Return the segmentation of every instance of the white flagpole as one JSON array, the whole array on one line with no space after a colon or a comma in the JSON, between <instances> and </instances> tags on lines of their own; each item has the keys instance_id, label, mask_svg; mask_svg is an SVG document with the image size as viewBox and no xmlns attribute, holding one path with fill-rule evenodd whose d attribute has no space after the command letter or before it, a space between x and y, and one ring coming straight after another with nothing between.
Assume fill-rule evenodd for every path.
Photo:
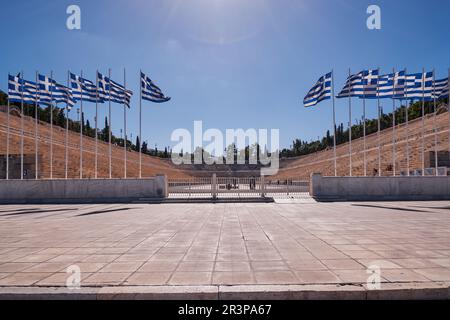
<instances>
[{"instance_id":1,"label":"white flagpole","mask_svg":"<svg viewBox=\"0 0 450 320\"><path fill-rule=\"evenodd\" d=\"M405 151L407 172L406 175L409 176L409 155L408 150L409 146L408 127L408 103L407 99L403 100L402 98L401 102L402 106L404 102L405 112L405 124L406 136L406 140ZM406 81L405 83L405 92L404 94L406 98Z\"/></svg>"},{"instance_id":2,"label":"white flagpole","mask_svg":"<svg viewBox=\"0 0 450 320\"><path fill-rule=\"evenodd\" d=\"M435 69L433 69L433 120L434 140L434 146L435 166L435 175L438 176L438 149L437 151L438 145L437 147L438 139L437 135L436 118L436 100L435 81Z\"/></svg>"},{"instance_id":3,"label":"white flagpole","mask_svg":"<svg viewBox=\"0 0 450 320\"><path fill-rule=\"evenodd\" d=\"M407 176L410 176L409 152L409 136L408 117L409 108L408 105L408 79L407 70L405 67L405 86L404 90L405 102L405 118L406 138L406 158L407 172Z\"/></svg>"},{"instance_id":4,"label":"white flagpole","mask_svg":"<svg viewBox=\"0 0 450 320\"><path fill-rule=\"evenodd\" d=\"M396 123L395 116L396 108L395 101L396 87L396 83L397 76L396 78L395 68L393 68L393 95L392 100L393 104L392 117L392 133L393 153L393 176L396 176L396 127L395 129Z\"/></svg>"},{"instance_id":5,"label":"white flagpole","mask_svg":"<svg viewBox=\"0 0 450 320\"><path fill-rule=\"evenodd\" d=\"M6 180L9 180L9 148L10 144L9 140L10 132L10 102L9 93L7 96L7 133L6 152Z\"/></svg>"},{"instance_id":6,"label":"white flagpole","mask_svg":"<svg viewBox=\"0 0 450 320\"><path fill-rule=\"evenodd\" d=\"M377 90L377 97L378 117L378 129L377 133L378 147L378 176L380 176L382 175L381 170L381 143L380 139L381 123L381 108L380 104L379 87L380 68L378 68Z\"/></svg>"},{"instance_id":7,"label":"white flagpole","mask_svg":"<svg viewBox=\"0 0 450 320\"><path fill-rule=\"evenodd\" d=\"M352 116L351 95L349 91L349 94L349 137L349 175L351 178L352 174L352 127ZM351 76L351 71L349 67L349 79Z\"/></svg>"},{"instance_id":8,"label":"white flagpole","mask_svg":"<svg viewBox=\"0 0 450 320\"><path fill-rule=\"evenodd\" d=\"M421 138L422 144L421 156L422 158L422 176L426 175L425 174L425 138L424 134L425 130L425 121L424 123L425 117L425 70L423 67L422 72L422 117L421 121L422 125L421 132L422 130L422 140Z\"/></svg>"},{"instance_id":9,"label":"white flagpole","mask_svg":"<svg viewBox=\"0 0 450 320\"><path fill-rule=\"evenodd\" d=\"M83 179L83 123L84 119L83 110L83 86L84 85L80 84L81 91L80 108L81 115L80 120L80 179ZM82 82L83 80L83 71L82 69L80 73L81 79Z\"/></svg>"},{"instance_id":10,"label":"white flagpole","mask_svg":"<svg viewBox=\"0 0 450 320\"><path fill-rule=\"evenodd\" d=\"M111 69L108 70L109 86L108 94L109 96L109 127L108 125L109 129L109 179L113 178L112 177L112 166L111 139L112 135L111 130L112 125L111 116L111 98L110 94L111 90Z\"/></svg>"},{"instance_id":11,"label":"white flagpole","mask_svg":"<svg viewBox=\"0 0 450 320\"><path fill-rule=\"evenodd\" d=\"M65 179L68 179L68 137L69 117L69 104L67 99L66 104L66 124L65 143ZM68 70L67 77L67 85L69 88L69 72ZM68 97L65 98L68 99Z\"/></svg>"},{"instance_id":12,"label":"white flagpole","mask_svg":"<svg viewBox=\"0 0 450 320\"><path fill-rule=\"evenodd\" d=\"M126 180L127 176L127 129L126 122L127 116L126 107L127 109L126 103L123 104L124 110L124 177ZM126 71L124 67L124 87L126 91ZM126 98L126 93L125 95L125 100Z\"/></svg>"},{"instance_id":13,"label":"white flagpole","mask_svg":"<svg viewBox=\"0 0 450 320\"><path fill-rule=\"evenodd\" d=\"M38 94L39 87L38 82L38 73L36 70L36 85L35 104L35 178L37 181L39 172L38 171L38 122L39 124L38 117L38 105L39 107L38 100L39 97Z\"/></svg>"},{"instance_id":14,"label":"white flagpole","mask_svg":"<svg viewBox=\"0 0 450 320\"><path fill-rule=\"evenodd\" d=\"M333 143L334 149L333 147L334 159L334 169L335 177L337 177L337 165L336 146L336 130L335 111L335 100L334 81L334 70L332 70L332 99L333 119L333 128L334 132L333 137Z\"/></svg>"},{"instance_id":15,"label":"white flagpole","mask_svg":"<svg viewBox=\"0 0 450 320\"><path fill-rule=\"evenodd\" d=\"M367 176L367 164L366 157L367 159L366 152L367 154L366 141L366 105L365 94L365 90L363 90L363 150L364 148L363 152L364 172L364 176Z\"/></svg>"},{"instance_id":16,"label":"white flagpole","mask_svg":"<svg viewBox=\"0 0 450 320\"><path fill-rule=\"evenodd\" d=\"M21 79L20 83L21 87L21 180L23 180L24 170L24 106L23 99L24 83L24 79L23 70L21 73Z\"/></svg>"},{"instance_id":17,"label":"white flagpole","mask_svg":"<svg viewBox=\"0 0 450 320\"><path fill-rule=\"evenodd\" d=\"M69 178L68 177L68 127L69 123L68 119L69 115L68 106L66 103L66 124L65 143L65 179Z\"/></svg>"},{"instance_id":18,"label":"white flagpole","mask_svg":"<svg viewBox=\"0 0 450 320\"><path fill-rule=\"evenodd\" d=\"M51 94L50 105L50 179L53 179L53 71L51 71L50 80L50 90Z\"/></svg>"},{"instance_id":19,"label":"white flagpole","mask_svg":"<svg viewBox=\"0 0 450 320\"><path fill-rule=\"evenodd\" d=\"M139 114L139 178L142 178L142 152L141 148L142 144L142 137L141 133L142 123L142 81L141 77L142 73L142 70L140 70L139 78L140 86L140 95Z\"/></svg>"},{"instance_id":20,"label":"white flagpole","mask_svg":"<svg viewBox=\"0 0 450 320\"><path fill-rule=\"evenodd\" d=\"M98 102L99 98L98 87L98 69L96 72L96 94L95 113L95 179L99 178L98 177Z\"/></svg>"}]
</instances>

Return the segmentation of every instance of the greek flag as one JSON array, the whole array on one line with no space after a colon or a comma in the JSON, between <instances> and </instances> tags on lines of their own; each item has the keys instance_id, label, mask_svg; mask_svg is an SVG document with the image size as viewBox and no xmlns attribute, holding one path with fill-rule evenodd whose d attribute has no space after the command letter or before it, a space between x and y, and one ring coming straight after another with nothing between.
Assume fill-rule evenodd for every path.
<instances>
[{"instance_id":1,"label":"greek flag","mask_svg":"<svg viewBox=\"0 0 450 320\"><path fill-rule=\"evenodd\" d=\"M362 97L363 95L363 79L362 72L355 74L348 77L344 86L340 93L338 94L337 98L354 97Z\"/></svg>"},{"instance_id":2,"label":"greek flag","mask_svg":"<svg viewBox=\"0 0 450 320\"><path fill-rule=\"evenodd\" d=\"M153 81L143 73L141 71L141 89L142 99L153 102L157 103L161 103L169 101L171 98L165 96L160 88L156 85L155 85Z\"/></svg>"},{"instance_id":3,"label":"greek flag","mask_svg":"<svg viewBox=\"0 0 450 320\"><path fill-rule=\"evenodd\" d=\"M86 79L76 75L70 72L70 86L72 90L72 94L75 101L83 100L83 101L103 103L105 101L97 96L97 89L96 85L92 82Z\"/></svg>"},{"instance_id":4,"label":"greek flag","mask_svg":"<svg viewBox=\"0 0 450 320\"><path fill-rule=\"evenodd\" d=\"M379 77L379 70L370 69L368 70L364 70L356 74L352 75L348 77L344 87L338 95L337 98L352 97L366 98L369 99L377 98L377 89Z\"/></svg>"},{"instance_id":5,"label":"greek flag","mask_svg":"<svg viewBox=\"0 0 450 320\"><path fill-rule=\"evenodd\" d=\"M39 90L38 85L34 82L28 81L21 78L20 75L14 76L8 74L8 95L9 101L14 102L34 102L39 101L39 95L37 94Z\"/></svg>"},{"instance_id":6,"label":"greek flag","mask_svg":"<svg viewBox=\"0 0 450 320\"><path fill-rule=\"evenodd\" d=\"M408 99L416 99L433 100L433 72L427 72L423 73L410 74L406 75L406 84L405 97Z\"/></svg>"},{"instance_id":7,"label":"greek flag","mask_svg":"<svg viewBox=\"0 0 450 320\"><path fill-rule=\"evenodd\" d=\"M383 98L402 99L404 98L405 90L406 75L405 71L397 72L380 76L379 80L378 89L378 97Z\"/></svg>"},{"instance_id":8,"label":"greek flag","mask_svg":"<svg viewBox=\"0 0 450 320\"><path fill-rule=\"evenodd\" d=\"M27 93L34 96L33 101L35 101L37 97L38 99L39 88L38 84L34 82L26 80L22 78L20 73L18 74L19 80L22 84L24 89L24 94Z\"/></svg>"},{"instance_id":9,"label":"greek flag","mask_svg":"<svg viewBox=\"0 0 450 320\"><path fill-rule=\"evenodd\" d=\"M332 89L331 87L332 77L332 73L327 73L327 74L319 78L315 85L312 88L304 98L303 102L305 107L309 107L314 106L320 102L331 98L331 93Z\"/></svg>"},{"instance_id":10,"label":"greek flag","mask_svg":"<svg viewBox=\"0 0 450 320\"><path fill-rule=\"evenodd\" d=\"M58 83L54 80L48 77L43 75L39 75L38 78L39 82L40 102L49 105L53 102L58 103L66 103L66 107L70 110L74 106L76 102L73 97L71 89Z\"/></svg>"},{"instance_id":11,"label":"greek flag","mask_svg":"<svg viewBox=\"0 0 450 320\"><path fill-rule=\"evenodd\" d=\"M130 103L133 92L129 90L125 89L125 87L119 84L105 76L100 73L97 74L98 80L98 87L100 98L117 103L127 105L127 107L130 107Z\"/></svg>"},{"instance_id":12,"label":"greek flag","mask_svg":"<svg viewBox=\"0 0 450 320\"><path fill-rule=\"evenodd\" d=\"M362 94L362 98L373 99L378 98L379 74L379 70L377 69L368 69L370 70L366 70L359 72L362 76L363 87L362 88L363 92Z\"/></svg>"},{"instance_id":13,"label":"greek flag","mask_svg":"<svg viewBox=\"0 0 450 320\"><path fill-rule=\"evenodd\" d=\"M448 98L449 94L449 91L448 78L444 78L446 79L436 80L434 83L434 96L437 100L438 99Z\"/></svg>"}]
</instances>

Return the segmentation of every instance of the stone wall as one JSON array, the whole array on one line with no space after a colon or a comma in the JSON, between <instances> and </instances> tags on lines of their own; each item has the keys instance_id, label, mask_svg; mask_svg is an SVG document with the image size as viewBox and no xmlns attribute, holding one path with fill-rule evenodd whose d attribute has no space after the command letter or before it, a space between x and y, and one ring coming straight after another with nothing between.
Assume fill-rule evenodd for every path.
<instances>
[{"instance_id":1,"label":"stone wall","mask_svg":"<svg viewBox=\"0 0 450 320\"><path fill-rule=\"evenodd\" d=\"M320 174L311 174L310 195L318 201L397 201L420 200L450 200L450 176L438 176L372 177L324 177Z\"/></svg>"},{"instance_id":2,"label":"stone wall","mask_svg":"<svg viewBox=\"0 0 450 320\"><path fill-rule=\"evenodd\" d=\"M33 180L0 180L0 203L8 204L17 203L97 203L128 202L144 198L161 199L167 197L168 193L166 176L157 176L153 178L137 179L79 179Z\"/></svg>"}]
</instances>

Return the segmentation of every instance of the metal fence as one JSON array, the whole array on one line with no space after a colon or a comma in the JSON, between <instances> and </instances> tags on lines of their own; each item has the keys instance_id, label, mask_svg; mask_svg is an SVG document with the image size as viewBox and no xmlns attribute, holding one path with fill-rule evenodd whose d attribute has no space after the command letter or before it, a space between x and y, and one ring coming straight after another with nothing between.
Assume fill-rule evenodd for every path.
<instances>
[{"instance_id":1,"label":"metal fence","mask_svg":"<svg viewBox=\"0 0 450 320\"><path fill-rule=\"evenodd\" d=\"M267 177L216 177L215 174L211 177L200 177L184 179L169 179L169 197L176 198L240 198L284 196L309 196L309 181L297 179L275 180L271 180Z\"/></svg>"}]
</instances>

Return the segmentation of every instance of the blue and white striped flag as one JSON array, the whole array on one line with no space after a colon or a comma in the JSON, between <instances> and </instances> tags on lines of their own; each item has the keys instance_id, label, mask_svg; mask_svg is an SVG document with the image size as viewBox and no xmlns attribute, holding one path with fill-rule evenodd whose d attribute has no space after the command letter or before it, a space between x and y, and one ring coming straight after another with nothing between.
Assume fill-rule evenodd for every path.
<instances>
[{"instance_id":1,"label":"blue and white striped flag","mask_svg":"<svg viewBox=\"0 0 450 320\"><path fill-rule=\"evenodd\" d=\"M446 79L437 80L435 81L434 86L434 96L437 100L438 99L448 98L449 94L449 91L448 78L444 78Z\"/></svg>"},{"instance_id":2,"label":"blue and white striped flag","mask_svg":"<svg viewBox=\"0 0 450 320\"><path fill-rule=\"evenodd\" d=\"M340 93L337 96L337 98L354 97L362 97L363 93L364 93L363 88L363 77L362 72L356 74L348 76L344 86Z\"/></svg>"},{"instance_id":3,"label":"blue and white striped flag","mask_svg":"<svg viewBox=\"0 0 450 320\"><path fill-rule=\"evenodd\" d=\"M440 98L447 98L448 100L449 96L449 87L447 86L445 90L443 90L442 94L441 92Z\"/></svg>"},{"instance_id":4,"label":"blue and white striped flag","mask_svg":"<svg viewBox=\"0 0 450 320\"><path fill-rule=\"evenodd\" d=\"M157 103L161 103L169 101L171 98L165 96L160 88L156 85L155 85L153 81L143 73L141 71L141 87L142 99L153 102Z\"/></svg>"},{"instance_id":5,"label":"blue and white striped flag","mask_svg":"<svg viewBox=\"0 0 450 320\"><path fill-rule=\"evenodd\" d=\"M97 73L97 88L99 96L101 99L108 100L109 83L109 79L102 74L98 72Z\"/></svg>"},{"instance_id":6,"label":"blue and white striped flag","mask_svg":"<svg viewBox=\"0 0 450 320\"><path fill-rule=\"evenodd\" d=\"M410 99L416 99L433 100L433 72L427 72L423 73L410 74L406 75L406 83L405 98Z\"/></svg>"},{"instance_id":7,"label":"blue and white striped flag","mask_svg":"<svg viewBox=\"0 0 450 320\"><path fill-rule=\"evenodd\" d=\"M304 98L303 102L305 107L309 107L317 105L320 102L331 98L332 90L331 86L332 84L332 74L331 72L319 78L317 82L307 94Z\"/></svg>"},{"instance_id":8,"label":"blue and white striped flag","mask_svg":"<svg viewBox=\"0 0 450 320\"><path fill-rule=\"evenodd\" d=\"M377 98L377 90L379 75L379 69L370 69L368 70L364 70L356 74L352 75L348 77L344 87L338 95L337 98L354 97L365 98L370 99Z\"/></svg>"},{"instance_id":9,"label":"blue and white striped flag","mask_svg":"<svg viewBox=\"0 0 450 320\"><path fill-rule=\"evenodd\" d=\"M373 99L378 98L379 73L379 69L368 69L370 70L366 70L359 72L362 76L362 95L358 96L361 98Z\"/></svg>"},{"instance_id":10,"label":"blue and white striped flag","mask_svg":"<svg viewBox=\"0 0 450 320\"><path fill-rule=\"evenodd\" d=\"M73 97L71 89L58 83L54 80L48 77L43 75L39 75L38 77L40 100L41 103L49 105L53 102L58 103L65 103L67 108L70 110L75 104L76 102Z\"/></svg>"},{"instance_id":11,"label":"blue and white striped flag","mask_svg":"<svg viewBox=\"0 0 450 320\"><path fill-rule=\"evenodd\" d=\"M406 75L405 71L397 72L388 74L380 76L378 87L378 98L382 98L404 99L405 89Z\"/></svg>"},{"instance_id":12,"label":"blue and white striped flag","mask_svg":"<svg viewBox=\"0 0 450 320\"><path fill-rule=\"evenodd\" d=\"M130 107L130 103L133 92L129 90L125 89L125 87L119 84L105 76L100 73L97 74L98 80L98 88L99 94L102 99L110 101L121 104L124 104Z\"/></svg>"},{"instance_id":13,"label":"blue and white striped flag","mask_svg":"<svg viewBox=\"0 0 450 320\"><path fill-rule=\"evenodd\" d=\"M84 101L93 102L104 103L104 100L98 96L97 91L97 86L93 82L81 77L74 74L70 72L70 86L72 90L73 99L77 101L83 100Z\"/></svg>"},{"instance_id":14,"label":"blue and white striped flag","mask_svg":"<svg viewBox=\"0 0 450 320\"><path fill-rule=\"evenodd\" d=\"M39 87L37 83L35 82L29 81L22 78L20 72L18 75L19 79L19 81L23 84L24 92L29 93L27 94L32 95L34 96L33 101L34 101L39 98Z\"/></svg>"},{"instance_id":15,"label":"blue and white striped flag","mask_svg":"<svg viewBox=\"0 0 450 320\"><path fill-rule=\"evenodd\" d=\"M21 79L20 74L17 76L8 75L8 93L9 101L14 102L36 102L37 99L39 103L39 97L38 93L39 89L37 83Z\"/></svg>"}]
</instances>

